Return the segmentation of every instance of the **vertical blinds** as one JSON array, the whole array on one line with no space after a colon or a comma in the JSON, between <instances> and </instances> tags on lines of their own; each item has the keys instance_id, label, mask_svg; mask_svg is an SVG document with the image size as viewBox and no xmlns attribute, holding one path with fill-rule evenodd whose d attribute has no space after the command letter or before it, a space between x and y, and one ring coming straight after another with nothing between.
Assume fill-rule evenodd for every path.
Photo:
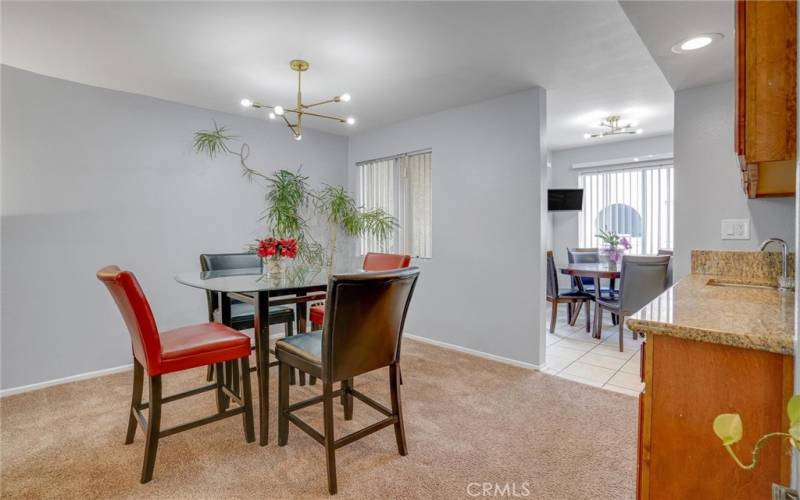
<instances>
[{"instance_id":1,"label":"vertical blinds","mask_svg":"<svg viewBox=\"0 0 800 500\"><path fill-rule=\"evenodd\" d=\"M656 254L659 248L671 249L673 245L674 224L673 209L674 177L672 165L660 165L648 167L582 173L579 177L579 184L584 190L584 207L579 220L579 247L599 247L603 242L595 236L601 230L612 231L630 238L632 245L631 254Z\"/></svg>"},{"instance_id":2,"label":"vertical blinds","mask_svg":"<svg viewBox=\"0 0 800 500\"><path fill-rule=\"evenodd\" d=\"M361 253L373 252L395 252L425 258L432 258L432 195L431 172L431 151L417 152L391 158L376 160L360 163L360 191L362 205L367 209L382 208L397 218L399 227L391 239L382 242L372 237L364 237L361 241Z\"/></svg>"}]
</instances>

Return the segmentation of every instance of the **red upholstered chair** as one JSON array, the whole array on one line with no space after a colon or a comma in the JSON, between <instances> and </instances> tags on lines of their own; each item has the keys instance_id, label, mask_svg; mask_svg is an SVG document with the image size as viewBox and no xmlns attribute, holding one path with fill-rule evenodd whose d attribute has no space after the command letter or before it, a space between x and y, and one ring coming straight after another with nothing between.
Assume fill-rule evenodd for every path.
<instances>
[{"instance_id":1,"label":"red upholstered chair","mask_svg":"<svg viewBox=\"0 0 800 500\"><path fill-rule=\"evenodd\" d=\"M134 275L115 266L107 266L97 271L97 278L105 284L114 299L127 326L131 338L134 370L133 392L125 445L133 442L138 421L146 435L144 462L140 482L145 483L152 479L159 439L173 434L228 417L242 414L246 442L255 441L249 369L250 339L246 335L218 323L205 323L159 332L147 299ZM210 390L216 390L218 412L213 415L166 429L160 429L161 405ZM217 371L216 383L168 396L162 397L161 375L214 364ZM233 364L233 372L238 374L241 362L243 396L224 385L223 364ZM142 402L144 371L149 376L150 402ZM225 409L227 397L239 404L235 408ZM146 420L142 412L149 408L149 414Z\"/></svg>"},{"instance_id":2,"label":"red upholstered chair","mask_svg":"<svg viewBox=\"0 0 800 500\"><path fill-rule=\"evenodd\" d=\"M411 256L407 255L380 253L375 253L371 252L366 254L362 266L362 271L382 271L409 267L411 260ZM316 331L321 329L324 322L325 305L316 305L309 308L309 319L312 324L312 329Z\"/></svg>"}]
</instances>

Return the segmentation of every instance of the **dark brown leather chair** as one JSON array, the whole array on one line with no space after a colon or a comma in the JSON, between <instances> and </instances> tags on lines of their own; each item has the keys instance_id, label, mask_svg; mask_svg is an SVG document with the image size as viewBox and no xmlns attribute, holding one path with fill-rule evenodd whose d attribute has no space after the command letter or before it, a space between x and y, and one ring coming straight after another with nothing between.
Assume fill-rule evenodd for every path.
<instances>
[{"instance_id":1,"label":"dark brown leather chair","mask_svg":"<svg viewBox=\"0 0 800 500\"><path fill-rule=\"evenodd\" d=\"M547 259L546 300L551 303L551 318L549 332L554 334L557 318L558 305L563 302L572 307L568 307L568 322L570 326L574 326L583 305L586 305L586 320L585 327L587 332L591 331L591 323L589 302L594 301L594 296L586 292L580 291L573 291L570 289L560 290L558 286L558 279L557 272L552 251L547 251L546 257Z\"/></svg>"},{"instance_id":2,"label":"dark brown leather chair","mask_svg":"<svg viewBox=\"0 0 800 500\"><path fill-rule=\"evenodd\" d=\"M262 259L255 253L228 253L224 254L200 254L201 271L212 271L236 269L260 269L262 265ZM254 305L231 299L230 308L231 312L230 325L233 329L241 331L254 328ZM287 336L293 335L294 311L288 307L270 307L268 321L270 325L279 324L285 324L285 332ZM218 293L206 290L209 322L222 322L220 306L220 297ZM213 380L213 369L210 365L207 370L207 381ZM301 385L305 384L305 375L300 373Z\"/></svg>"},{"instance_id":3,"label":"dark brown leather chair","mask_svg":"<svg viewBox=\"0 0 800 500\"><path fill-rule=\"evenodd\" d=\"M288 439L288 422L293 423L325 447L327 463L329 493L335 494L337 490L334 450L390 425L394 426L399 455L407 455L401 405L399 377L400 350L403 326L419 273L418 268L411 268L331 276L329 281L323 330L281 339L276 342L276 356L279 362L279 415L278 446L286 446ZM338 439L334 439L333 426L334 397L345 396L344 417L347 421L353 418L353 396L387 417L383 420ZM390 376L391 410L353 388L353 377L388 366ZM323 395L289 405L289 371L293 366L322 380ZM323 402L324 432L320 433L298 417L292 412ZM334 391L332 385L341 381L341 389Z\"/></svg>"}]
</instances>

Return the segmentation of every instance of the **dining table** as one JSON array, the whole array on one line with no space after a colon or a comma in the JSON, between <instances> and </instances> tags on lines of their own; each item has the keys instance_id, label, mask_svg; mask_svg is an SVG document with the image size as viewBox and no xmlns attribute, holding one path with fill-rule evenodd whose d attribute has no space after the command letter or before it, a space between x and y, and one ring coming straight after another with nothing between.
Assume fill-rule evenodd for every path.
<instances>
[{"instance_id":1,"label":"dining table","mask_svg":"<svg viewBox=\"0 0 800 500\"><path fill-rule=\"evenodd\" d=\"M254 305L254 327L259 406L259 444L264 447L268 441L269 399L269 307L294 304L296 308L297 318L297 333L306 332L308 302L325 299L328 282L328 271L323 269L308 268L300 266L275 274L267 274L260 268L185 272L175 276L176 281L184 285L217 293L219 297L221 323L231 326L231 300L237 300Z\"/></svg>"},{"instance_id":2,"label":"dining table","mask_svg":"<svg viewBox=\"0 0 800 500\"><path fill-rule=\"evenodd\" d=\"M615 280L620 279L621 275L618 265L598 262L596 263L571 263L564 267L560 268L561 273L570 276L580 278L592 278L594 282L594 288L595 304L594 319L592 335L595 338L600 338L600 326L598 322L601 317L599 303L601 296L601 290L600 279L609 279L612 284L610 288L613 296L613 285Z\"/></svg>"}]
</instances>

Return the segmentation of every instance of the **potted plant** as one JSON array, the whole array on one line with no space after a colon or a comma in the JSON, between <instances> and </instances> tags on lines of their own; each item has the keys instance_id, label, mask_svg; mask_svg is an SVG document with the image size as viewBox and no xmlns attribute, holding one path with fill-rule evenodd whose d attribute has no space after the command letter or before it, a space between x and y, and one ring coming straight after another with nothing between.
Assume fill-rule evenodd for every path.
<instances>
[{"instance_id":1,"label":"potted plant","mask_svg":"<svg viewBox=\"0 0 800 500\"><path fill-rule=\"evenodd\" d=\"M389 238L397 226L396 219L381 208L368 210L358 206L354 198L343 187L326 185L317 191L310 187L307 176L298 171L280 170L269 176L251 168L246 164L250 149L247 143L242 143L237 151L230 143L237 138L230 134L224 126L220 127L215 122L212 130L197 131L194 135L194 148L196 152L207 154L211 159L220 154L232 155L239 159L243 174L250 182L257 181L265 184L265 196L266 208L263 216L274 239L295 239L297 258L302 262L316 268L327 267L329 272L333 272L339 236L372 236L380 241ZM311 230L311 220L320 218L328 228L327 247L316 240Z\"/></svg>"},{"instance_id":2,"label":"potted plant","mask_svg":"<svg viewBox=\"0 0 800 500\"><path fill-rule=\"evenodd\" d=\"M601 261L608 262L609 267L614 268L619 264L625 251L630 249L631 245L629 240L626 236L622 236L612 231L601 230L596 236L604 242L604 246L600 250Z\"/></svg>"},{"instance_id":3,"label":"potted plant","mask_svg":"<svg viewBox=\"0 0 800 500\"><path fill-rule=\"evenodd\" d=\"M294 259L297 255L297 242L294 238L279 239L271 237L257 241L256 252L263 260L263 268L266 272L268 276L281 276L284 271L284 259Z\"/></svg>"}]
</instances>

